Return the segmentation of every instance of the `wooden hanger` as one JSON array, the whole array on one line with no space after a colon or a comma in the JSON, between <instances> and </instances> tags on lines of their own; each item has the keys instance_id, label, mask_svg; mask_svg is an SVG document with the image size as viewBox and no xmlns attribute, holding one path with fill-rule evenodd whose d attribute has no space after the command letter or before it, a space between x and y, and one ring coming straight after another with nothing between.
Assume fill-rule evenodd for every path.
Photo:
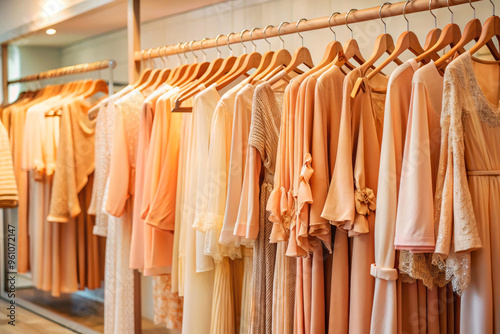
<instances>
[{"instance_id":1,"label":"wooden hanger","mask_svg":"<svg viewBox=\"0 0 500 334\"><path fill-rule=\"evenodd\" d=\"M214 76L221 66L224 60L219 57L210 62L208 67L202 75L195 81L188 83L183 87L181 93L177 96L181 97L184 94L188 93L193 89L195 89L201 84L207 81L210 77ZM208 38L201 39L201 49L204 54L206 60L206 54L203 50L203 42Z\"/></svg>"},{"instance_id":2,"label":"wooden hanger","mask_svg":"<svg viewBox=\"0 0 500 334\"><path fill-rule=\"evenodd\" d=\"M217 84L216 90L222 89L242 75L246 75L251 69L258 68L261 63L262 55L255 51L247 55L245 43L244 45L243 41L243 33L248 30L243 30L240 35L240 40L244 48L244 53L246 56L244 59L243 63L239 66L237 70L228 76L221 79Z\"/></svg>"},{"instance_id":3,"label":"wooden hanger","mask_svg":"<svg viewBox=\"0 0 500 334\"><path fill-rule=\"evenodd\" d=\"M339 52L335 58L333 62L335 65L340 67L347 63L348 59L354 59L360 66L366 62L364 58L361 53L359 46L357 42L353 37L353 30L349 27L348 22L348 15L353 11L357 11L357 9L350 9L346 14L345 19L345 23L346 27L350 30L351 37L343 46L343 52Z\"/></svg>"},{"instance_id":4,"label":"wooden hanger","mask_svg":"<svg viewBox=\"0 0 500 334\"><path fill-rule=\"evenodd\" d=\"M154 65L151 60L150 55L152 51L152 49L150 49L148 55L148 60L152 69L151 72L145 82L138 86L137 89L141 91L142 92L147 88L153 85L159 77L160 71L159 69L153 69Z\"/></svg>"},{"instance_id":5,"label":"wooden hanger","mask_svg":"<svg viewBox=\"0 0 500 334\"><path fill-rule=\"evenodd\" d=\"M444 64L446 64L446 60L452 57L457 53L461 53L465 52L464 47L468 43L473 40L478 40L481 34L482 30L482 25L478 19L474 19L468 22L461 37L450 50L435 62L436 67L439 68Z\"/></svg>"},{"instance_id":6,"label":"wooden hanger","mask_svg":"<svg viewBox=\"0 0 500 334\"><path fill-rule=\"evenodd\" d=\"M400 64L403 63L397 59L398 53L396 56L395 49L394 42L391 35L386 33L386 24L382 18L381 13L383 6L390 3L386 2L380 6L379 13L380 18L384 25L384 34L379 35L376 40L373 51L370 57L359 68L363 76L369 68L383 55L387 53L389 55L388 59L381 64L389 63L393 61ZM357 79L350 97L355 97L361 87L363 82L363 78L361 77ZM380 71L383 67L378 66L371 74L377 70ZM397 42L401 42L401 36ZM410 0L404 5L406 6ZM407 34L410 31L406 31ZM391 55L395 55L395 56L391 57Z\"/></svg>"},{"instance_id":7,"label":"wooden hanger","mask_svg":"<svg viewBox=\"0 0 500 334\"><path fill-rule=\"evenodd\" d=\"M161 84L165 83L169 76L171 72L171 71L170 67L169 69L167 63L161 55L161 50L165 48L165 57L169 58L166 52L166 47L161 47L159 48L158 49L158 53L164 65L164 68L160 70L160 72L157 79L152 85L153 89L157 89Z\"/></svg>"},{"instance_id":8,"label":"wooden hanger","mask_svg":"<svg viewBox=\"0 0 500 334\"><path fill-rule=\"evenodd\" d=\"M436 43L439 39L442 32L442 30L441 29L437 27L437 17L433 13L431 8L432 0L429 0L429 11L434 18L435 26L435 28L430 31L427 36L424 45L423 49L425 50L429 50L432 46L436 44Z\"/></svg>"},{"instance_id":9,"label":"wooden hanger","mask_svg":"<svg viewBox=\"0 0 500 334\"><path fill-rule=\"evenodd\" d=\"M240 72L248 55L247 53L243 53L243 54L237 57L233 66L230 71L217 80L217 90L220 90L235 79L239 77L239 75L235 76L234 77L235 74ZM232 33L232 32L227 35L226 40L227 38L227 45L230 50L230 55L233 56L233 50L230 46L230 36L235 33ZM218 86L222 83L227 83L223 86ZM234 78L230 81L226 81L230 78Z\"/></svg>"},{"instance_id":10,"label":"wooden hanger","mask_svg":"<svg viewBox=\"0 0 500 334\"><path fill-rule=\"evenodd\" d=\"M448 46L454 47L461 40L462 36L461 30L457 24L453 23L453 13L448 5L448 9L451 13L451 17L452 23L446 25L441 34L438 40L434 45L419 56L416 57L415 60L417 63L421 62L425 59L430 55L434 54Z\"/></svg>"},{"instance_id":11,"label":"wooden hanger","mask_svg":"<svg viewBox=\"0 0 500 334\"><path fill-rule=\"evenodd\" d=\"M169 76L166 81L169 85L174 86L175 86L178 81L183 77L186 70L188 69L189 65L187 64L183 64L182 59L180 56L181 44L182 43L178 43L177 46L178 51L177 55L179 59L179 66L172 70Z\"/></svg>"},{"instance_id":12,"label":"wooden hanger","mask_svg":"<svg viewBox=\"0 0 500 334\"><path fill-rule=\"evenodd\" d=\"M495 15L496 16L492 16L486 20L483 26L482 33L477 42L469 51L471 55L475 54L481 48L486 45L488 47L488 42L492 41L495 36L500 43L500 17ZM496 60L500 60L500 56L497 50L493 48L493 52L490 48L490 51Z\"/></svg>"},{"instance_id":13,"label":"wooden hanger","mask_svg":"<svg viewBox=\"0 0 500 334\"><path fill-rule=\"evenodd\" d=\"M337 41L336 32L332 28L331 23L331 19L336 15L340 15L340 12L335 12L330 15L329 20L329 28L334 35L334 41L329 43L326 48L323 58L321 60L315 67L317 67L320 69L333 64L338 55L341 54L343 58L343 48L341 43ZM346 59L345 66L350 70L352 70L356 67L350 63ZM347 73L340 67L339 67L344 74Z\"/></svg>"},{"instance_id":14,"label":"wooden hanger","mask_svg":"<svg viewBox=\"0 0 500 334\"><path fill-rule=\"evenodd\" d=\"M265 77L276 68L282 66L287 66L291 62L292 57L288 50L283 47L274 53L270 63L268 67L261 73L256 77L257 80L261 80ZM265 35L266 29L273 26L269 25L264 28L263 32L263 36L264 40L268 43L269 49L271 49L271 43L267 39ZM280 24L280 28L284 24L288 22L284 22Z\"/></svg>"},{"instance_id":15,"label":"wooden hanger","mask_svg":"<svg viewBox=\"0 0 500 334\"><path fill-rule=\"evenodd\" d=\"M193 50L192 45L194 42L194 40L189 43L191 54L192 52L195 60L193 70L188 77L184 80L180 79L178 84L183 87L190 84L194 82L201 77L206 72L210 65L210 63L205 60L199 64L197 55L195 54Z\"/></svg>"},{"instance_id":16,"label":"wooden hanger","mask_svg":"<svg viewBox=\"0 0 500 334\"><path fill-rule=\"evenodd\" d=\"M136 88L140 86L145 83L151 73L151 69L147 68L145 68L143 72L141 74L139 78L136 82L131 85L135 88ZM143 53L141 53L141 63L143 63Z\"/></svg>"},{"instance_id":17,"label":"wooden hanger","mask_svg":"<svg viewBox=\"0 0 500 334\"><path fill-rule=\"evenodd\" d=\"M307 48L304 47L304 40L298 29L300 22L304 20L307 21L305 18L298 20L296 25L297 29L297 33L301 39L301 45L294 53L289 63L284 70L286 73L290 73L293 71L300 73L298 70L298 66L302 65L302 64L306 65L309 69L313 69L314 65L310 52ZM278 30L278 36L279 34L279 28ZM284 46L283 39L282 41Z\"/></svg>"},{"instance_id":18,"label":"wooden hanger","mask_svg":"<svg viewBox=\"0 0 500 334\"><path fill-rule=\"evenodd\" d=\"M90 86L83 94L83 98L88 98L99 92L103 93L108 94L108 87L107 83L104 80L101 79L92 81Z\"/></svg>"},{"instance_id":19,"label":"wooden hanger","mask_svg":"<svg viewBox=\"0 0 500 334\"><path fill-rule=\"evenodd\" d=\"M485 45L490 49L490 51L497 61L500 59L500 55L496 55L497 52L492 40L495 35L500 42L500 18L494 15L487 19L483 27L481 27L479 20L475 19L469 22L464 30L464 33L461 39L456 46L435 62L436 67L441 68L445 66L448 60L456 54L456 52L463 48L468 43L473 40L476 40L476 44L469 50L470 54L472 55Z\"/></svg>"},{"instance_id":20,"label":"wooden hanger","mask_svg":"<svg viewBox=\"0 0 500 334\"><path fill-rule=\"evenodd\" d=\"M220 78L231 70L236 60L236 57L230 56L224 59L220 59L221 53L218 47L217 42L219 38L224 35L217 35L215 46L218 52L218 60L211 63L211 64L205 73L202 78L179 94L175 101L175 105L171 112L191 112L193 108L182 108L181 104L198 93L200 84L204 84L206 88L207 87L216 82Z\"/></svg>"},{"instance_id":21,"label":"wooden hanger","mask_svg":"<svg viewBox=\"0 0 500 334\"><path fill-rule=\"evenodd\" d=\"M248 77L245 81L245 83L248 83L255 84L255 80L257 80L257 77L266 70L269 66L272 60L274 53L275 52L270 50L266 52L261 56L261 61L258 67L255 72ZM256 45L253 41L252 38L252 34L254 30L259 29L257 28L253 28L250 32L250 40L253 45L253 52L256 52Z\"/></svg>"}]
</instances>

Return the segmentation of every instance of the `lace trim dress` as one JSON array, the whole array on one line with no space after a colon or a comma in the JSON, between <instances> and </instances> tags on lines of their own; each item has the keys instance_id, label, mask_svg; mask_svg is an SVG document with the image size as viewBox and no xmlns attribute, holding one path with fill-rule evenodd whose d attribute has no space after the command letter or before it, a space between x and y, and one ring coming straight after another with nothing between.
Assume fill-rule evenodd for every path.
<instances>
[{"instance_id":1,"label":"lace trim dress","mask_svg":"<svg viewBox=\"0 0 500 334\"><path fill-rule=\"evenodd\" d=\"M455 291L462 295L460 329L463 333L496 333L500 328L500 291L496 287L500 278L500 250L498 241L500 236L500 152L498 144L500 140L500 90L498 84L500 69L498 62L490 63L473 62L470 54L466 52L449 64L445 73L442 116L441 121L442 131L441 152L436 197L436 249L432 262L445 271L447 278L451 279Z\"/></svg>"}]
</instances>

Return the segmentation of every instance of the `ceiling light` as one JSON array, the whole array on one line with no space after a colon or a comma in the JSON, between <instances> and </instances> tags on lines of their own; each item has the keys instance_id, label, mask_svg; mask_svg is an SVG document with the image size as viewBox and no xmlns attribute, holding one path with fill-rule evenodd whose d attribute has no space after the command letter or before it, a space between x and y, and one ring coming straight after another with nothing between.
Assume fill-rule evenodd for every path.
<instances>
[{"instance_id":1,"label":"ceiling light","mask_svg":"<svg viewBox=\"0 0 500 334\"><path fill-rule=\"evenodd\" d=\"M46 34L50 35L54 35L56 32L56 30L52 28L46 30Z\"/></svg>"}]
</instances>

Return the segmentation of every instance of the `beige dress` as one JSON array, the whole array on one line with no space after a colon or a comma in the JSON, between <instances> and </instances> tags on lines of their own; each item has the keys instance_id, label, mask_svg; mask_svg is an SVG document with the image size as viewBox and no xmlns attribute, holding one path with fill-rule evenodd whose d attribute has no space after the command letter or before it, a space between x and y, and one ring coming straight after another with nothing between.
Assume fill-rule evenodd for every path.
<instances>
[{"instance_id":1,"label":"beige dress","mask_svg":"<svg viewBox=\"0 0 500 334\"><path fill-rule=\"evenodd\" d=\"M441 154L437 184L436 199L437 217L438 221L436 246L433 262L445 270L447 278L451 278L454 290L462 295L460 326L461 333L498 333L500 329L500 290L497 285L500 280L500 245L498 241L500 237L500 152L500 111L498 103L500 99L500 90L497 83L500 77L500 67L498 63L487 64L472 61L470 53L466 52L449 64L446 70L444 84L443 105L441 119Z\"/></svg>"},{"instance_id":2,"label":"beige dress","mask_svg":"<svg viewBox=\"0 0 500 334\"><path fill-rule=\"evenodd\" d=\"M274 272L276 252L276 245L269 242L272 227L266 207L273 185L279 136L282 103L281 102L282 94L274 92L269 84L263 83L256 87L253 100L251 124L248 142L249 144L244 184L249 184L248 200L245 200L245 190L242 194L242 199L240 203L240 212L247 212L246 220L246 238L255 239L254 252L250 322L250 333L272 333L273 290Z\"/></svg>"},{"instance_id":3,"label":"beige dress","mask_svg":"<svg viewBox=\"0 0 500 334\"><path fill-rule=\"evenodd\" d=\"M193 112L191 116L190 134L188 138L186 164L188 168L185 180L185 196L182 216L179 245L179 290L184 296L184 309L182 329L182 333L186 334L195 333L210 333L212 318L212 305L214 286L214 266L212 258L203 254L203 247L197 247L204 239L204 233L196 230L192 227L194 221L197 198L202 198L204 193L198 191L198 187L202 187L203 180L197 176L205 166L203 162L208 154L210 131L210 126L215 109L220 97L213 85L196 94L193 104Z\"/></svg>"}]
</instances>

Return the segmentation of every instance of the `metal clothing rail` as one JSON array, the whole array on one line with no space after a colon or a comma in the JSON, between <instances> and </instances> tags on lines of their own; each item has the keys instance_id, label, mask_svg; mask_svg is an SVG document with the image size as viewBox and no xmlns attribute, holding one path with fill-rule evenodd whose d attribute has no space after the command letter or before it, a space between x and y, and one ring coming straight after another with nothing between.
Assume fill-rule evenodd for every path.
<instances>
[{"instance_id":1,"label":"metal clothing rail","mask_svg":"<svg viewBox=\"0 0 500 334\"><path fill-rule=\"evenodd\" d=\"M62 76L90 72L109 68L112 76L112 71L116 66L116 62L113 60L105 60L91 63L86 63L64 67L47 71L32 75L30 75L14 80L8 82L9 86L11 84L27 82L53 78ZM113 80L111 75L110 82L114 81Z\"/></svg>"},{"instance_id":2,"label":"metal clothing rail","mask_svg":"<svg viewBox=\"0 0 500 334\"><path fill-rule=\"evenodd\" d=\"M349 12L326 17L297 21L282 26L280 30L278 26L268 26L265 28L252 29L251 33L247 29L240 37L240 33L236 33L225 35L220 35L216 38L206 39L149 49L134 52L134 58L136 62L148 59L161 57L167 55L173 55L188 52L192 50L199 50L224 45L238 43L242 41L251 41L284 35L313 30L379 19L380 6L379 6L358 10L352 8ZM409 14L429 10L429 0L414 0L400 2L384 6L381 11L382 18ZM442 8L457 5L480 1L481 0L436 0L431 3L432 9ZM181 45L189 47L180 47Z\"/></svg>"}]
</instances>

